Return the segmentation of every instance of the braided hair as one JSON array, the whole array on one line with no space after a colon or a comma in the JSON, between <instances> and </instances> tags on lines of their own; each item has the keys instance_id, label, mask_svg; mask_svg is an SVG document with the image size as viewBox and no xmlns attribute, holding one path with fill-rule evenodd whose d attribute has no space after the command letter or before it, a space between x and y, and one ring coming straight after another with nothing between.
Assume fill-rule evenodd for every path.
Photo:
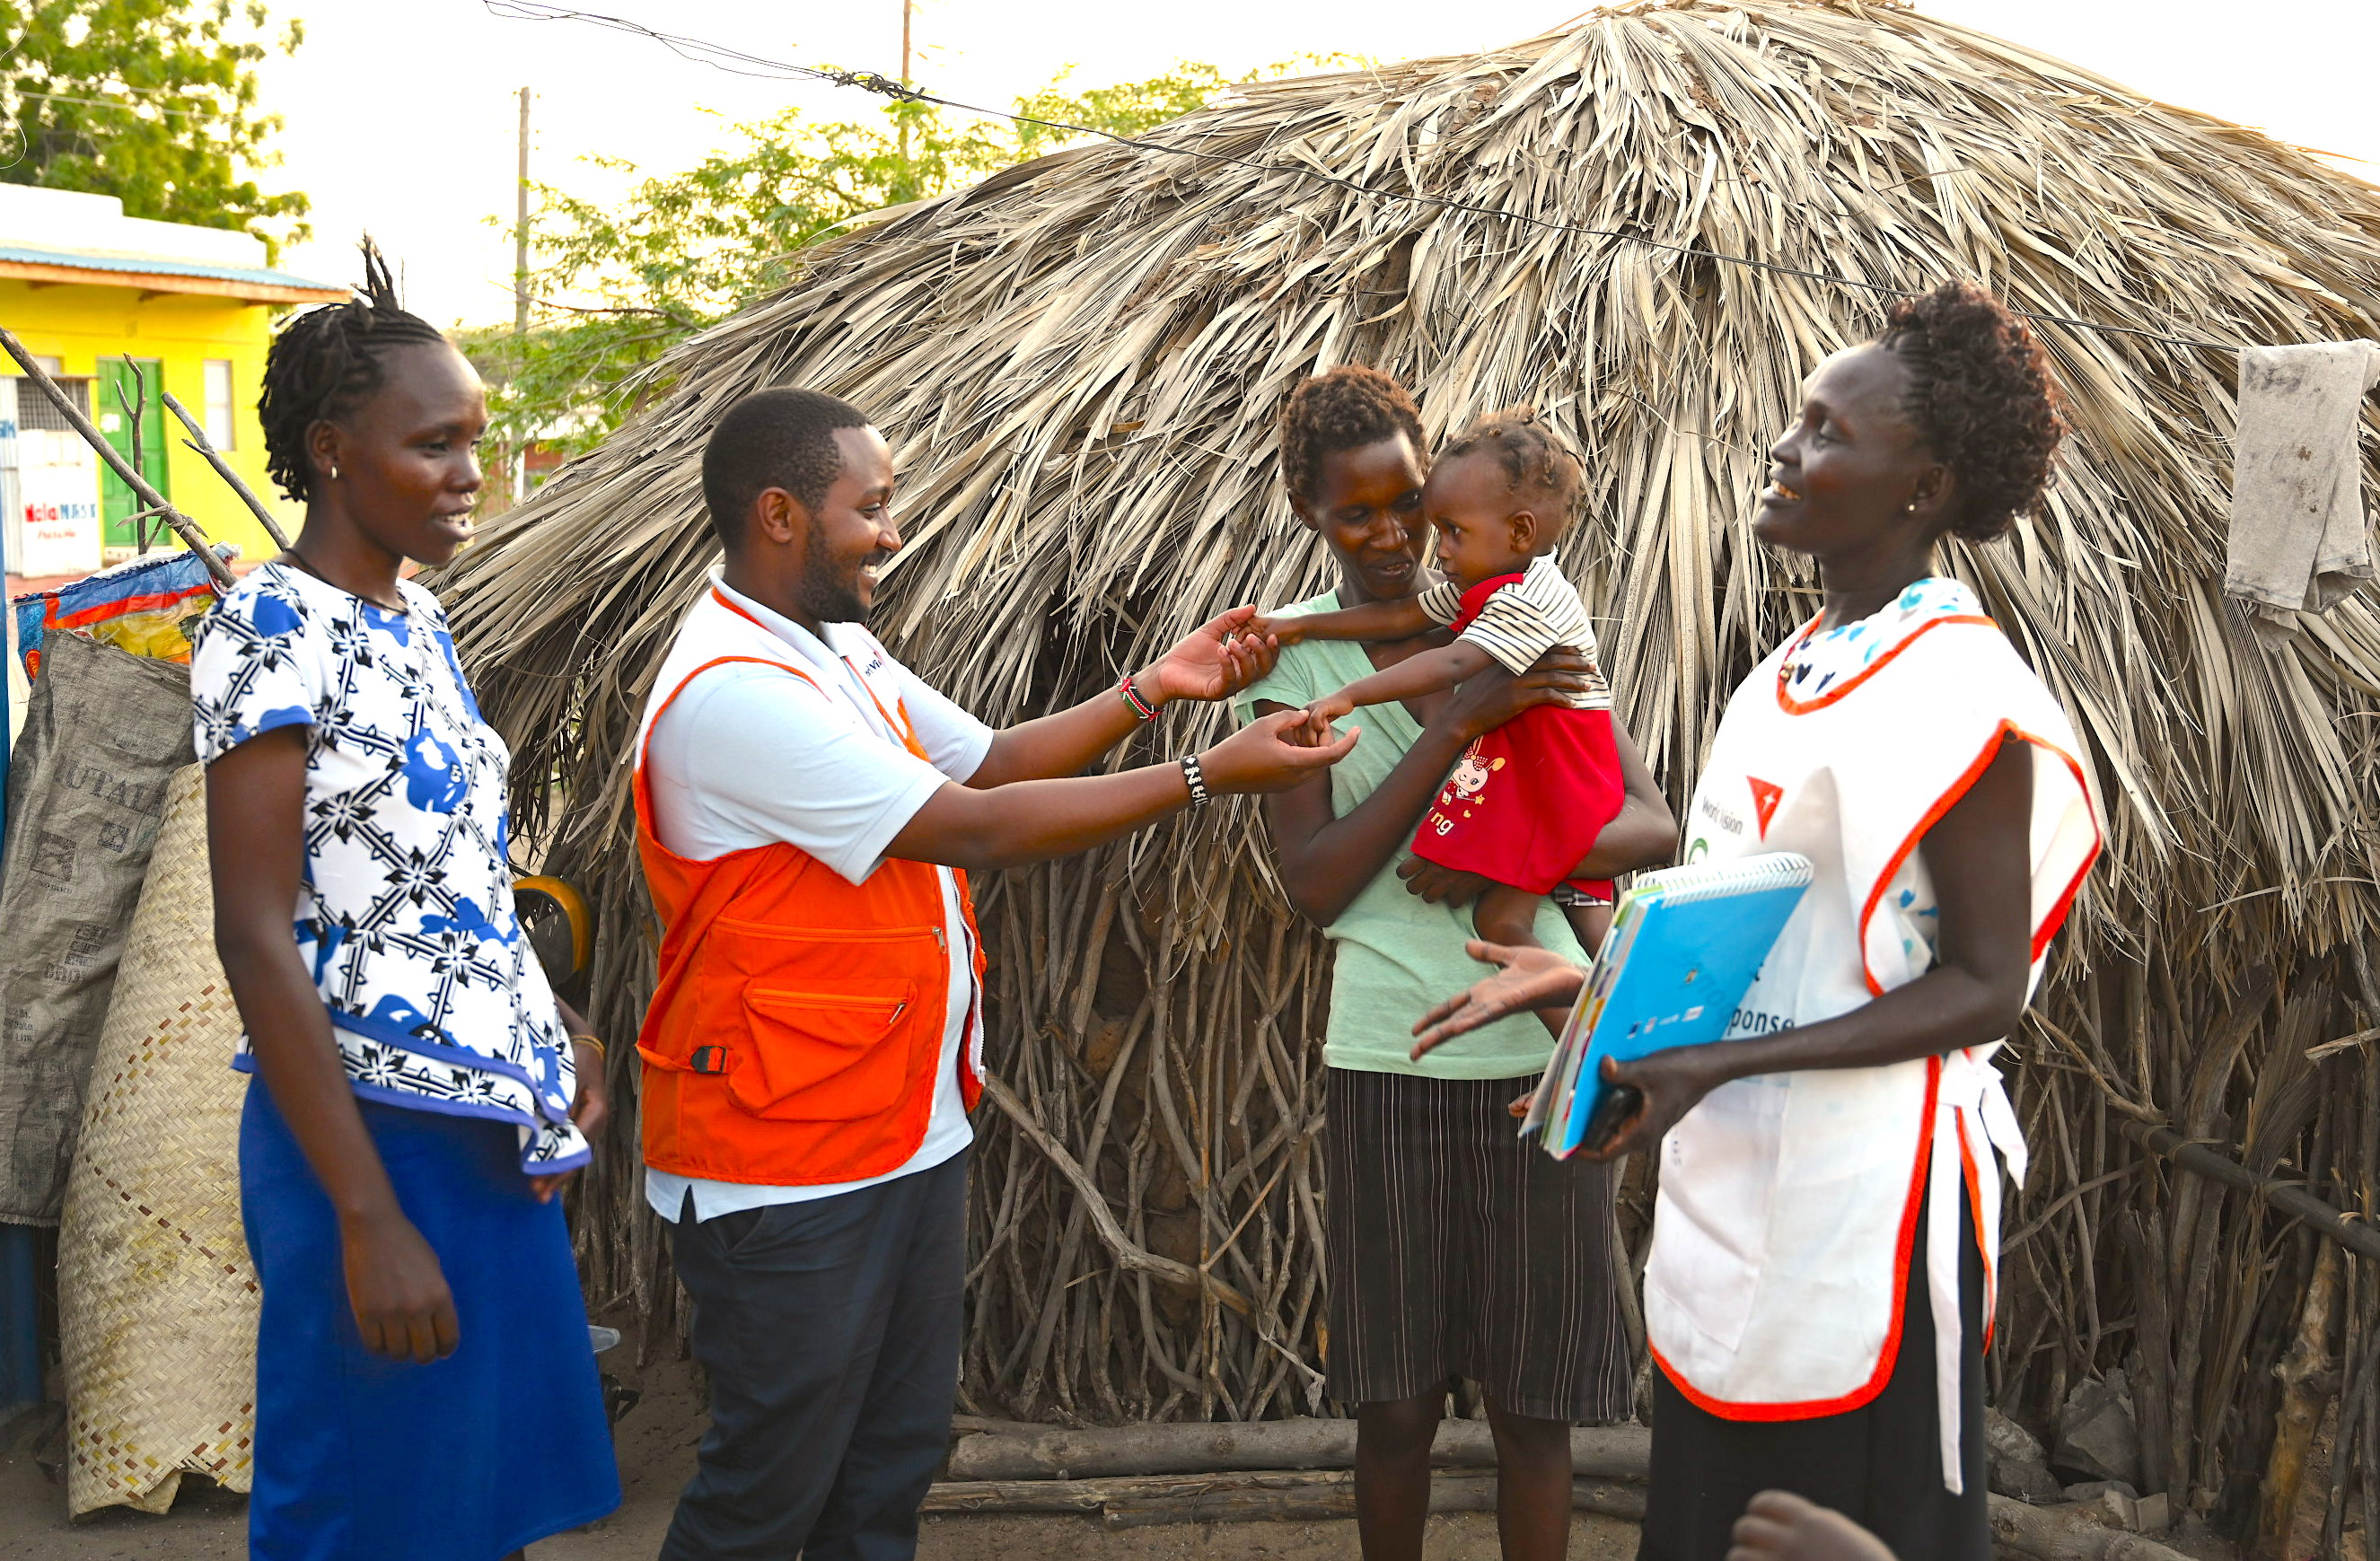
<instances>
[{"instance_id":1,"label":"braided hair","mask_svg":"<svg viewBox=\"0 0 2380 1561\"><path fill-rule=\"evenodd\" d=\"M2058 445L2070 428L2046 357L2030 331L1992 295L1973 284L1953 282L1895 305L1877 345L1897 355L1908 370L1911 384L1902 410L1929 447L1956 474L1959 511L1949 530L1964 540L1985 541L2005 533L2018 515L2034 510L2047 486Z\"/></svg>"},{"instance_id":2,"label":"braided hair","mask_svg":"<svg viewBox=\"0 0 2380 1561\"><path fill-rule=\"evenodd\" d=\"M1572 518L1585 485L1583 463L1571 443L1546 423L1534 408L1515 405L1477 418L1451 442L1439 457L1440 463L1474 454L1492 454L1500 461L1511 490L1537 503L1553 533L1558 536Z\"/></svg>"},{"instance_id":3,"label":"braided hair","mask_svg":"<svg viewBox=\"0 0 2380 1561\"><path fill-rule=\"evenodd\" d=\"M259 407L270 476L290 499L302 503L312 497L313 478L307 454L308 432L317 421L338 421L384 384L383 358L392 348L446 342L440 331L401 307L388 264L369 235L362 241L365 278L357 296L344 303L322 306L294 316L277 333L268 351Z\"/></svg>"},{"instance_id":4,"label":"braided hair","mask_svg":"<svg viewBox=\"0 0 2380 1561\"><path fill-rule=\"evenodd\" d=\"M1281 454L1285 484L1293 497L1310 499L1319 482L1322 461L1329 455L1406 435L1417 454L1426 449L1418 409L1409 393L1392 377L1364 366L1343 365L1300 382L1291 393L1281 414Z\"/></svg>"}]
</instances>

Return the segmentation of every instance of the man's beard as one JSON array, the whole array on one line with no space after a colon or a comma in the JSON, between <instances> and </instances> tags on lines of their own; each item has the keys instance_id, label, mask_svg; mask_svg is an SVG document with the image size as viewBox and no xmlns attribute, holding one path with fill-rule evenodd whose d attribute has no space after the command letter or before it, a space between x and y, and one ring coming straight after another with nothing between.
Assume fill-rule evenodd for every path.
<instances>
[{"instance_id":1,"label":"man's beard","mask_svg":"<svg viewBox=\"0 0 2380 1561\"><path fill-rule=\"evenodd\" d=\"M820 623L849 622L866 624L870 608L858 593L856 579L836 578L821 536L813 528L806 545L804 574L797 601L809 620ZM877 555L871 554L867 562L875 563Z\"/></svg>"}]
</instances>

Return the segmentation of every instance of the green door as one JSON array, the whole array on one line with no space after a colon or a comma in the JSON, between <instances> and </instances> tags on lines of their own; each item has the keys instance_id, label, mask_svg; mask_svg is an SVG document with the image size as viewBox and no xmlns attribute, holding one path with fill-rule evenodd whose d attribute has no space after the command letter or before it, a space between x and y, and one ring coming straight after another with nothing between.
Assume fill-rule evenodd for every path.
<instances>
[{"instance_id":1,"label":"green door","mask_svg":"<svg viewBox=\"0 0 2380 1561\"><path fill-rule=\"evenodd\" d=\"M93 382L92 417L112 446L130 463L134 454L134 410L140 412L139 471L160 495L170 499L161 359L137 360L139 377L122 357L101 358ZM132 517L146 508L111 467L102 471L103 547L131 549L137 542ZM152 546L175 544L161 520L146 521Z\"/></svg>"}]
</instances>

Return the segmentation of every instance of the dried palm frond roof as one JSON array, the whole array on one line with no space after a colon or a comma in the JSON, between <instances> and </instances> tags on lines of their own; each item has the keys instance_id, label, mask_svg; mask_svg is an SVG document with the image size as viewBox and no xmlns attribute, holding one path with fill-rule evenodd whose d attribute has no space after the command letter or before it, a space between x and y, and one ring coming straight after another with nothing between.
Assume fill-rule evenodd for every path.
<instances>
[{"instance_id":1,"label":"dried palm frond roof","mask_svg":"<svg viewBox=\"0 0 2380 1561\"><path fill-rule=\"evenodd\" d=\"M1298 378L1340 360L1377 364L1414 384L1434 433L1512 401L1542 405L1590 452L1589 526L1568 557L1609 622L1605 655L1633 732L1677 782L1701 753L1730 677L1807 611L1806 582L1751 542L1746 520L1766 447L1818 357L1874 333L1887 300L1873 293L1508 219L1360 193L1336 178L1915 290L1966 274L2025 309L2206 340L2271 343L2369 334L2380 297L2380 192L2243 127L2144 100L2075 67L1924 15L1870 6L1688 3L1603 12L1572 30L1480 55L1250 86L1148 139L1268 168L1105 143L1058 152L820 250L795 284L681 349L662 368L672 388L601 450L495 526L446 583L478 674L536 774L557 768L607 834L622 826L620 754L672 626L710 555L696 468L712 415L754 388L799 382L867 406L895 443L908 529L878 626L930 677L995 721L1136 660L1222 605L1294 599L1322 578L1319 551L1294 525L1279 490L1272 418ZM2139 337L2041 326L2081 428L2045 521L1951 562L1984 592L2098 747L2116 833L2095 905L2131 921L2278 885L2288 907L2360 922L2370 877L2357 709L2380 679L2380 626L2360 596L2280 654L2228 631L2219 596L2233 370L2225 357Z\"/></svg>"},{"instance_id":2,"label":"dried palm frond roof","mask_svg":"<svg viewBox=\"0 0 2380 1561\"><path fill-rule=\"evenodd\" d=\"M1678 1L1601 12L1572 29L1474 55L1250 86L1148 135L1149 146L1090 143L902 211L812 253L783 289L674 352L644 411L507 515L441 581L484 707L515 744L523 827L551 849L552 868L589 880L613 926L598 958L599 1022L622 1035L650 987L625 790L642 699L713 551L698 493L699 454L715 417L736 397L797 383L847 397L873 413L905 478L879 634L929 680L997 723L1095 692L1218 609L1298 599L1326 583L1327 562L1280 489L1274 420L1299 378L1340 362L1362 362L1414 387L1433 438L1497 405L1535 402L1587 453L1586 519L1563 551L1590 600L1621 713L1682 800L1732 683L1815 607L1815 580L1754 543L1748 512L1803 376L1827 353L1877 331L1889 294L1970 276L2018 306L2202 343L2303 342L2380 333L2380 191L2248 129L2142 98L2068 64L1902 8L1842 3ZM990 1055L1005 1117L979 1154L970 1394L1024 1413L1275 1412L1284 1384L1313 1379L1314 948L1274 891L1245 808L1219 809L1099 854L1088 864L1010 876L987 919L1002 991ZM2184 1074L2150 1031L2252 1023L2292 960L2380 923L2380 879L2367 798L2380 713L2380 619L2352 597L2290 647L2268 648L2234 625L2221 596L2235 364L2226 352L2053 324L2039 329L2070 398L2077 432L2044 517L1948 563L1975 586L2093 744L2111 821L2110 846L2037 1017L2124 1108L2205 1131L2228 1072ZM2094 1144L2046 1168L2011 1373L2063 1339L2040 1391L2057 1401L2103 1348L2095 1301L2107 1106L2070 1106L2064 1061L2021 1081L2020 1098L2053 1124L2097 1111ZM610 1278L665 1304L664 1271L628 1177L598 1177L593 1256L625 1230ZM1151 1309L1148 1286L1188 1283L1204 1296L1196 1325ZM1221 718L1170 712L1163 742L1178 753ZM1189 1187L1191 1235L1169 1234L1166 1187ZM1718 263L1704 248L1869 286Z\"/></svg>"}]
</instances>

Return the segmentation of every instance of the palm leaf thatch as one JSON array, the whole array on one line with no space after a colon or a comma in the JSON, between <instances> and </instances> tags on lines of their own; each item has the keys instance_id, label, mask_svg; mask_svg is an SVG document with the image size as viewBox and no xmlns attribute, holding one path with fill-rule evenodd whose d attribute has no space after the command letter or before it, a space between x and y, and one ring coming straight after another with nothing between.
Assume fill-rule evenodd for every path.
<instances>
[{"instance_id":1,"label":"palm leaf thatch","mask_svg":"<svg viewBox=\"0 0 2380 1561\"><path fill-rule=\"evenodd\" d=\"M717 412L759 387L806 384L870 408L904 469L907 535L876 625L902 657L995 723L1088 695L1222 606L1295 600L1324 581L1324 561L1281 496L1273 420L1299 378L1343 360L1378 365L1414 385L1434 436L1494 405L1534 401L1589 452L1588 520L1565 559L1605 617L1606 660L1629 727L1682 800L1732 682L1814 608L1814 579L1753 543L1747 512L1802 377L1826 353L1875 333L1888 296L1795 271L1909 291L1967 275L2023 309L2217 344L2326 340L2373 333L2380 288L2380 193L2292 149L1983 34L1883 5L1681 2L1624 6L1498 52L1246 87L1130 146L1099 143L1041 158L814 250L794 282L668 358L641 416L498 524L443 582L487 709L517 746L521 816L554 868L590 881L610 918L599 960L601 1022L625 1034L650 988L651 928L632 853L625 768L640 701L713 552L698 490L698 452ZM2046 514L1999 543L1949 551L2094 745L2113 832L2016 1058L2038 1170L2015 1207L1994 1376L2001 1403L2040 1423L2082 1378L2131 1362L2151 1442L2147 1484L2239 1507L2270 1438L2269 1359L2297 1325L2308 1243L2252 1199L2144 1168L2116 1123L2163 1120L2371 1212L2380 1152L2380 1062L2356 1046L2308 1062L2308 1046L2379 1023L2363 953L2380 911L2367 785L2380 707L2380 619L2360 596L2277 649L2235 626L2220 596L2234 370L2228 354L2133 334L2041 325L2080 428ZM994 1100L977 1155L966 1395L981 1410L1061 1419L1284 1414L1318 1402L1321 943L1283 907L1253 809L1226 807L1086 859L1004 876L984 897L995 966ZM623 1122L580 1204L582 1244L596 1293L667 1315L674 1301ZM1171 714L1165 753L1205 740L1221 716ZM2367 1349L2380 1286L2358 1274L2348 1314ZM1641 1180L1621 1213L1641 1240Z\"/></svg>"}]
</instances>

